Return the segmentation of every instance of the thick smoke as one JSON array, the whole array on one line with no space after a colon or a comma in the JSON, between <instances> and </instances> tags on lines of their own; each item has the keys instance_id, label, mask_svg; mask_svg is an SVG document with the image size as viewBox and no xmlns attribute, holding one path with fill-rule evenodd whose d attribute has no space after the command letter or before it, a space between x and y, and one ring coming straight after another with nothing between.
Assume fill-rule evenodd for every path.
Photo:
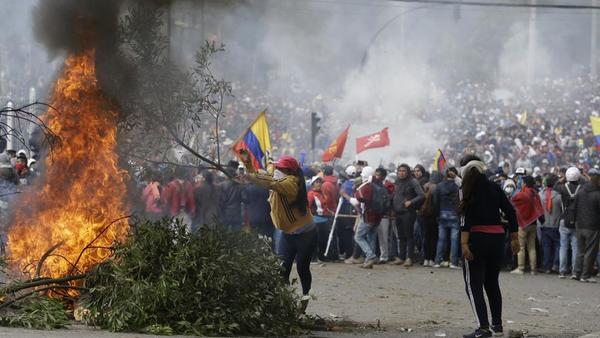
<instances>
[{"instance_id":1,"label":"thick smoke","mask_svg":"<svg viewBox=\"0 0 600 338\"><path fill-rule=\"evenodd\" d=\"M118 40L118 24L119 2L115 0L96 1L92 0L58 0L54 1L40 1L33 11L34 32L38 41L44 44L49 52L57 54L61 52L76 53L85 48L114 49Z\"/></svg>"},{"instance_id":2,"label":"thick smoke","mask_svg":"<svg viewBox=\"0 0 600 338\"><path fill-rule=\"evenodd\" d=\"M96 69L98 80L106 95L117 102L127 96L126 91L135 89L137 76L129 63L120 51L120 16L123 10L142 2L148 6L166 6L170 1L163 0L132 0L128 1L120 0L58 0L54 1L40 1L33 9L33 23L35 36L38 42L44 45L50 57L79 52L88 48L94 48L96 52Z\"/></svg>"},{"instance_id":3,"label":"thick smoke","mask_svg":"<svg viewBox=\"0 0 600 338\"><path fill-rule=\"evenodd\" d=\"M364 153L371 162L403 161L412 162L443 144L435 135L442 126L442 113L427 110L435 88L451 88L458 80L484 81L501 90L507 84L526 84L530 9L525 9L409 4L385 1L249 0L231 1L55 0L38 2L33 18L37 38L53 56L81 49L88 41L81 38L85 30L78 25L82 18L90 18L97 28L94 43L102 55L98 61L100 81L105 89L135 87L135 78L117 52L118 19L130 4L149 3L170 6L170 56L184 67L192 66L194 53L206 39L226 43L226 52L220 56L216 70L228 80L255 85L266 93L294 95L298 85L311 89L307 101L321 100L320 106L329 111L331 118L324 121L321 144L326 144L350 121L354 126L347 147L347 160L353 159L353 137L390 127L392 148ZM590 14L582 11L538 10L536 25L535 78L566 76L589 66ZM290 127L308 123L310 114L306 113L289 122ZM424 122L419 118L424 112L440 116L432 122Z\"/></svg>"}]
</instances>

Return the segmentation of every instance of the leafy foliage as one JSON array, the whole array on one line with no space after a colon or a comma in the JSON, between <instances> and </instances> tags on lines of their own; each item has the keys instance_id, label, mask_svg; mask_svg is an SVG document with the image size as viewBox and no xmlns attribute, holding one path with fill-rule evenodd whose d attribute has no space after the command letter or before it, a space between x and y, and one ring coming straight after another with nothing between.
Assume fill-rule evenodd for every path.
<instances>
[{"instance_id":1,"label":"leafy foliage","mask_svg":"<svg viewBox=\"0 0 600 338\"><path fill-rule=\"evenodd\" d=\"M49 330L54 329L63 328L67 326L69 322L68 314L62 303L59 300L39 295L26 298L14 304L14 309L0 317L0 323L2 326L23 327L28 328Z\"/></svg>"},{"instance_id":2,"label":"leafy foliage","mask_svg":"<svg viewBox=\"0 0 600 338\"><path fill-rule=\"evenodd\" d=\"M195 66L190 69L181 69L169 57L169 41L163 19L168 15L168 7L161 6L154 2L139 2L129 10L120 23L122 48L125 56L135 70L137 82L134 90L123 90L127 95L121 99L122 107L127 113L123 121L119 123L120 152L138 161L144 161L151 164L190 165L195 166L202 165L224 171L220 161L220 143L219 139L220 119L224 113L224 101L233 95L230 83L215 76L211 64L216 58L217 54L224 51L223 45L207 42L197 51Z\"/></svg>"},{"instance_id":3,"label":"leafy foliage","mask_svg":"<svg viewBox=\"0 0 600 338\"><path fill-rule=\"evenodd\" d=\"M97 267L86 281L91 292L83 299L84 306L89 309L88 322L115 331L141 331L170 334L175 333L206 335L256 334L282 336L298 332L300 323L295 292L280 278L280 268L277 260L266 243L252 235L241 232L230 232L219 227L215 229L203 228L193 235L179 222L166 219L155 223L145 222L135 226L135 230L126 243L116 248L114 258Z\"/></svg>"}]
</instances>

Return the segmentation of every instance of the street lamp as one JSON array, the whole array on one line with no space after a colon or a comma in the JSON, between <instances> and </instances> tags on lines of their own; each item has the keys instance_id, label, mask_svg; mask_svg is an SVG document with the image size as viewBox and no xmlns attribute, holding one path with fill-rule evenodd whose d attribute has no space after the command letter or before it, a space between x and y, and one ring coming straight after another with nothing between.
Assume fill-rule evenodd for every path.
<instances>
[{"instance_id":1,"label":"street lamp","mask_svg":"<svg viewBox=\"0 0 600 338\"><path fill-rule=\"evenodd\" d=\"M402 12L388 20L373 36L364 52L361 62L361 70L363 69L366 63L369 51L373 45L376 41L379 35L390 25L398 19L409 13L422 9L431 7L433 6L427 5L415 7Z\"/></svg>"}]
</instances>

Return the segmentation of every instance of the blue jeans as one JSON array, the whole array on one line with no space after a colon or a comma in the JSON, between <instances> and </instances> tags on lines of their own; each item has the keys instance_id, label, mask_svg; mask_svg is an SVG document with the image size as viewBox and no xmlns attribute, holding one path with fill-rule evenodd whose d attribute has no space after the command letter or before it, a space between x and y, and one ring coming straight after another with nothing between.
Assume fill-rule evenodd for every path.
<instances>
[{"instance_id":1,"label":"blue jeans","mask_svg":"<svg viewBox=\"0 0 600 338\"><path fill-rule=\"evenodd\" d=\"M435 262L436 264L440 264L443 260L444 255L447 247L448 237L450 237L450 244L451 252L450 258L452 265L458 265L459 260L460 240L460 228L456 212L452 211L445 211L440 211L439 228Z\"/></svg>"},{"instance_id":2,"label":"blue jeans","mask_svg":"<svg viewBox=\"0 0 600 338\"><path fill-rule=\"evenodd\" d=\"M559 266L560 259L559 258L560 238L560 234L558 228L541 227L541 241L543 256L543 263L542 265L545 270L550 270Z\"/></svg>"},{"instance_id":3,"label":"blue jeans","mask_svg":"<svg viewBox=\"0 0 600 338\"><path fill-rule=\"evenodd\" d=\"M371 260L376 258L376 254L374 253L376 233L376 225L371 223L367 223L362 219L356 231L354 239L364 253L367 261Z\"/></svg>"},{"instance_id":4,"label":"blue jeans","mask_svg":"<svg viewBox=\"0 0 600 338\"><path fill-rule=\"evenodd\" d=\"M562 226L559 227L560 239L560 248L559 259L560 265L559 272L562 274L566 274L569 269L568 264L568 255L569 243L571 246L571 272L574 273L575 271L575 262L577 255L577 244L576 231L574 228L572 229Z\"/></svg>"}]
</instances>

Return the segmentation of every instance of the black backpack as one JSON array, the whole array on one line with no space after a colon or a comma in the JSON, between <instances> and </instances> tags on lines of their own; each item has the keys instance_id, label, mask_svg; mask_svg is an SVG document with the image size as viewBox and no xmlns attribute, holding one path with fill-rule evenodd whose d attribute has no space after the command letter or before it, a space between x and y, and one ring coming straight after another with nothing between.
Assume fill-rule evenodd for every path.
<instances>
[{"instance_id":1,"label":"black backpack","mask_svg":"<svg viewBox=\"0 0 600 338\"><path fill-rule=\"evenodd\" d=\"M379 214L385 215L390 211L391 207L391 199L387 188L382 185L374 183L371 183L372 189L372 199L370 207L373 211Z\"/></svg>"},{"instance_id":2,"label":"black backpack","mask_svg":"<svg viewBox=\"0 0 600 338\"><path fill-rule=\"evenodd\" d=\"M568 182L564 186L570 198L567 201L563 201L564 207L564 217L565 227L570 228L575 228L575 213L576 215L575 205L574 201L581 186L581 184L577 186L574 192L571 192Z\"/></svg>"}]
</instances>

